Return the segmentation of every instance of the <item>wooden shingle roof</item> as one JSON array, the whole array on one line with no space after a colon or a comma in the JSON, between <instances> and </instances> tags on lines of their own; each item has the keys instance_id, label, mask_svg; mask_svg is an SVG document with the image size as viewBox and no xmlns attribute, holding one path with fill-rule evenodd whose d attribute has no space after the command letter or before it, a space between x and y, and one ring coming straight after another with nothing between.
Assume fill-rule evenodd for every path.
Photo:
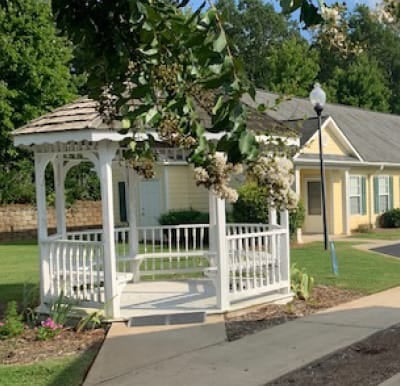
<instances>
[{"instance_id":1,"label":"wooden shingle roof","mask_svg":"<svg viewBox=\"0 0 400 386\"><path fill-rule=\"evenodd\" d=\"M97 129L103 125L103 121L97 109L97 102L87 98L82 98L74 102L63 106L51 112L31 121L27 124L18 129L13 132L14 135L57 132L74 130Z\"/></svg>"}]
</instances>

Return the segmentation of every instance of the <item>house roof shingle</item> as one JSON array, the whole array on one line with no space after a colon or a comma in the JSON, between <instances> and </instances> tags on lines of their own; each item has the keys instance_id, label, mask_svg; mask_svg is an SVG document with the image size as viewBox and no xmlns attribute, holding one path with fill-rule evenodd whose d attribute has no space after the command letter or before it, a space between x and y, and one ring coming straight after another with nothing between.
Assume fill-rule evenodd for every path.
<instances>
[{"instance_id":1,"label":"house roof shingle","mask_svg":"<svg viewBox=\"0 0 400 386\"><path fill-rule=\"evenodd\" d=\"M400 163L400 115L391 114L371 111L349 106L327 103L322 113L327 116L331 116L340 129L364 160L370 162L381 162ZM305 120L316 115L308 99L298 98L292 98L281 103L273 110L268 111L269 115L276 119L281 121L296 120ZM256 102L265 104L268 106L273 106L278 97L278 95L259 90L256 96ZM312 123L308 122L311 126L305 127L304 131L306 138L312 129ZM248 96L244 102L255 105Z\"/></svg>"}]
</instances>

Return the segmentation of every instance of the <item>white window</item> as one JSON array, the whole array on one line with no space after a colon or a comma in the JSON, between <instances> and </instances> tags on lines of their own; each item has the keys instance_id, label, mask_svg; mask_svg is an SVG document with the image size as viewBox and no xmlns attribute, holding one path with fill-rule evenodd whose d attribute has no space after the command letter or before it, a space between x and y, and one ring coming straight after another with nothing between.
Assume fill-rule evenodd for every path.
<instances>
[{"instance_id":1,"label":"white window","mask_svg":"<svg viewBox=\"0 0 400 386\"><path fill-rule=\"evenodd\" d=\"M389 176L379 176L378 179L378 200L379 210L378 208L379 213L382 213L388 210L389 210L389 196L390 192L389 183Z\"/></svg>"},{"instance_id":2,"label":"white window","mask_svg":"<svg viewBox=\"0 0 400 386\"><path fill-rule=\"evenodd\" d=\"M362 214L362 189L361 176L350 176L350 212L352 215L357 214Z\"/></svg>"}]
</instances>

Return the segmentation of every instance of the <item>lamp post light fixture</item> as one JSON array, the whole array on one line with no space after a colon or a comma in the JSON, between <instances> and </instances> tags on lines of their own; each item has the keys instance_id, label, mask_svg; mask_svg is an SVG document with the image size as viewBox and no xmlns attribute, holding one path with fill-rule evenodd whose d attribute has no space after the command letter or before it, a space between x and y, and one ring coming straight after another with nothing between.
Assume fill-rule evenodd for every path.
<instances>
[{"instance_id":1,"label":"lamp post light fixture","mask_svg":"<svg viewBox=\"0 0 400 386\"><path fill-rule=\"evenodd\" d=\"M315 83L314 87L309 96L310 97L310 101L313 106L318 118L319 145L320 170L321 188L322 209L323 221L324 243L324 249L327 250L328 248L328 231L327 226L326 203L325 178L325 168L323 156L322 138L321 125L321 116L326 100L326 95L319 83Z\"/></svg>"}]
</instances>

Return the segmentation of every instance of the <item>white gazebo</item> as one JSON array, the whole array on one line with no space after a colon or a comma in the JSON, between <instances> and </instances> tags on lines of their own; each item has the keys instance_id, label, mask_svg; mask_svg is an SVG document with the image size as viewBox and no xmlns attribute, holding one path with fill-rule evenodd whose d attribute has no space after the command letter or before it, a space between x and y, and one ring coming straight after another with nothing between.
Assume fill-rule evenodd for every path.
<instances>
[{"instance_id":1,"label":"white gazebo","mask_svg":"<svg viewBox=\"0 0 400 386\"><path fill-rule=\"evenodd\" d=\"M139 178L123 159L122 142L128 135L119 134L117 126L106 125L97 111L95 102L88 99L81 99L33 121L13 133L15 145L31 150L34 154L38 223L38 239L40 250L40 289L41 307L45 310L47 305L61 294L80 303L81 307L104 308L108 318L127 318L137 315L192 311L220 312L265 302L290 300L292 296L290 289L288 213L284 211L278 215L271 209L269 224L225 224L225 202L210 193L209 198L210 223L178 226L136 226L136 184ZM64 183L67 172L79 163L88 161L92 163L100 179L103 223L102 229L68 233L66 226ZM128 207L128 227L116 228L114 218L113 166L117 163L126 167ZM54 234L48 233L45 181L45 169L50 162L53 166L56 198L57 228ZM176 149L160 148L160 164L167 163L178 154Z\"/></svg>"}]
</instances>

